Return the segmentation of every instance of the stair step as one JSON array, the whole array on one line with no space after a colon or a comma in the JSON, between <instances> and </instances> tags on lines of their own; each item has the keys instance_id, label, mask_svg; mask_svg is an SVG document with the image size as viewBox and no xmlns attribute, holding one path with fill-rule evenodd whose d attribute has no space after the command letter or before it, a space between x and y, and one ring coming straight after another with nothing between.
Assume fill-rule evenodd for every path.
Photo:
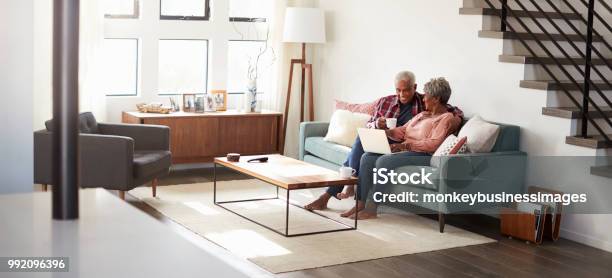
<instances>
[{"instance_id":1,"label":"stair step","mask_svg":"<svg viewBox=\"0 0 612 278\"><path fill-rule=\"evenodd\" d=\"M610 178L612 178L612 165L608 165L610 166L597 166L591 167L590 173L593 175Z\"/></svg>"},{"instance_id":2,"label":"stair step","mask_svg":"<svg viewBox=\"0 0 612 278\"><path fill-rule=\"evenodd\" d=\"M580 109L575 107L542 107L542 114L544 115L562 118L571 119L582 119L582 114ZM589 114L591 118L604 118L601 114L593 108L589 108ZM612 108L601 108L607 118L612 118Z\"/></svg>"},{"instance_id":3,"label":"stair step","mask_svg":"<svg viewBox=\"0 0 612 278\"><path fill-rule=\"evenodd\" d=\"M581 90L581 87L578 87L570 81L563 81L560 85L553 81L541 80L521 80L520 85L521 88L525 88L543 90L547 90L551 91L558 90L565 88L565 89L570 90L576 91ZM605 83L601 81L596 81L595 83L599 89L604 90L612 90L612 87ZM578 84L582 84L583 80L577 80Z\"/></svg>"},{"instance_id":4,"label":"stair step","mask_svg":"<svg viewBox=\"0 0 612 278\"><path fill-rule=\"evenodd\" d=\"M537 58L532 56L510 55L499 55L499 61L507 63L530 64L539 64L539 61L541 61L545 64L550 64L554 65L556 64L552 58L546 57L541 57ZM585 59L578 57L573 58L556 58L559 63L563 65L572 65L572 61L578 65L582 65L585 63ZM592 65L605 65L604 60L600 59L592 59ZM610 64L612 64L612 59L605 59Z\"/></svg>"},{"instance_id":5,"label":"stair step","mask_svg":"<svg viewBox=\"0 0 612 278\"><path fill-rule=\"evenodd\" d=\"M518 33L508 31L504 32L500 31L480 30L479 33L479 37L484 38L509 39L518 39L520 38L524 40L534 40L531 34L524 32L516 32ZM584 42L580 35L574 34L568 34L567 36L569 40L576 42ZM551 39L546 35L542 33L534 33L537 40L544 41L551 41ZM567 41L563 35L559 34L551 34L552 39L556 41ZM600 36L593 36L593 42L600 42L604 39Z\"/></svg>"},{"instance_id":6,"label":"stair step","mask_svg":"<svg viewBox=\"0 0 612 278\"><path fill-rule=\"evenodd\" d=\"M484 8L474 7L463 7L459 9L459 13L463 15L482 15L497 16L501 16L501 9ZM553 19L562 19L561 14L554 12L547 12L543 13L538 11L531 11L532 15L536 18L545 18L545 14L546 15ZM581 15L573 13L562 13L566 18L572 20L581 20ZM522 10L511 10L514 12L514 16L519 17L529 17L526 11ZM513 13L508 11L507 16L512 17Z\"/></svg>"},{"instance_id":7,"label":"stair step","mask_svg":"<svg viewBox=\"0 0 612 278\"><path fill-rule=\"evenodd\" d=\"M612 148L612 143L606 141L604 137L600 135L594 135L587 138L584 138L580 136L566 136L566 142L567 144L596 149ZM607 134L608 137L612 138L612 134Z\"/></svg>"}]
</instances>

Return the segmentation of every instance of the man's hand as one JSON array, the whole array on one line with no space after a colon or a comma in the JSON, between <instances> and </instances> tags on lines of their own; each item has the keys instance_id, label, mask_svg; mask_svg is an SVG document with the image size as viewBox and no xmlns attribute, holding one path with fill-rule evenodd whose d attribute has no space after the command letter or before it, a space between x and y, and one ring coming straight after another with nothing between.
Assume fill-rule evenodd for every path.
<instances>
[{"instance_id":1,"label":"man's hand","mask_svg":"<svg viewBox=\"0 0 612 278\"><path fill-rule=\"evenodd\" d=\"M386 118L385 117L381 117L377 119L377 123L376 125L378 129L387 129L386 120Z\"/></svg>"}]
</instances>

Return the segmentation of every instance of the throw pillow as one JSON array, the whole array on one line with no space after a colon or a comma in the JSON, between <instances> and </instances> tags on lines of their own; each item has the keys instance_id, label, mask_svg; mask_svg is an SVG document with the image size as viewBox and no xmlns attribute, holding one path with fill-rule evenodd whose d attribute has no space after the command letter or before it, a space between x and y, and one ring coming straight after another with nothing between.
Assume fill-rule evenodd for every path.
<instances>
[{"instance_id":1,"label":"throw pillow","mask_svg":"<svg viewBox=\"0 0 612 278\"><path fill-rule=\"evenodd\" d=\"M335 100L335 110L347 110L351 112L357 113L361 113L371 115L373 115L376 109L376 102L360 104L354 104L338 100Z\"/></svg>"},{"instance_id":2,"label":"throw pillow","mask_svg":"<svg viewBox=\"0 0 612 278\"><path fill-rule=\"evenodd\" d=\"M333 114L331 118L327 134L324 139L325 141L347 146L351 148L357 137L357 129L366 127L367 122L370 120L371 116L367 114L359 113L355 113L345 110L336 110Z\"/></svg>"},{"instance_id":3,"label":"throw pillow","mask_svg":"<svg viewBox=\"0 0 612 278\"><path fill-rule=\"evenodd\" d=\"M491 151L496 141L500 131L500 127L497 125L489 123L485 121L479 116L475 116L466 123L462 128L459 133L458 137L467 137L467 146L468 150L472 153L487 153Z\"/></svg>"},{"instance_id":4,"label":"throw pillow","mask_svg":"<svg viewBox=\"0 0 612 278\"><path fill-rule=\"evenodd\" d=\"M430 161L430 166L435 167L440 167L442 157L455 154L467 153L467 146L466 144L468 138L464 137L459 138L454 135L449 135L436 151L433 155Z\"/></svg>"}]
</instances>

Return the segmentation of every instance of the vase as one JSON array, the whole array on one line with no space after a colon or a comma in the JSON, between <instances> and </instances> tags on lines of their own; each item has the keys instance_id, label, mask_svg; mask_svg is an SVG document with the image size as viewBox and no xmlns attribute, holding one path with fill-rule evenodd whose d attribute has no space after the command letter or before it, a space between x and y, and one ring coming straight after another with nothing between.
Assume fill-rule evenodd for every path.
<instances>
[{"instance_id":1,"label":"vase","mask_svg":"<svg viewBox=\"0 0 612 278\"><path fill-rule=\"evenodd\" d=\"M257 85L256 80L249 80L247 85L247 89L246 96L247 94L246 101L246 112L257 112Z\"/></svg>"}]
</instances>

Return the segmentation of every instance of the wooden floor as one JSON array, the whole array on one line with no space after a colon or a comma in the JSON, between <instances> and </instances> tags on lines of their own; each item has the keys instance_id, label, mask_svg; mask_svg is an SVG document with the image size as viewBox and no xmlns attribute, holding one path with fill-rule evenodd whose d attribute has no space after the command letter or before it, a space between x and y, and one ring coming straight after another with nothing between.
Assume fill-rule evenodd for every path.
<instances>
[{"instance_id":1,"label":"wooden floor","mask_svg":"<svg viewBox=\"0 0 612 278\"><path fill-rule=\"evenodd\" d=\"M276 277L292 278L297 277L420 277L549 277L612 277L612 254L601 250L567 240L562 239L555 243L547 242L540 246L502 237L499 233L499 224L496 218L478 215L448 215L446 223L467 230L498 240L494 243L409 255L374 260L280 274ZM160 181L160 185L208 182L212 180L212 168L192 169L173 170L171 174ZM183 228L147 205L128 195L128 201L140 209L172 227L192 241L207 241ZM228 170L217 170L218 180L232 180L244 178Z\"/></svg>"}]
</instances>

